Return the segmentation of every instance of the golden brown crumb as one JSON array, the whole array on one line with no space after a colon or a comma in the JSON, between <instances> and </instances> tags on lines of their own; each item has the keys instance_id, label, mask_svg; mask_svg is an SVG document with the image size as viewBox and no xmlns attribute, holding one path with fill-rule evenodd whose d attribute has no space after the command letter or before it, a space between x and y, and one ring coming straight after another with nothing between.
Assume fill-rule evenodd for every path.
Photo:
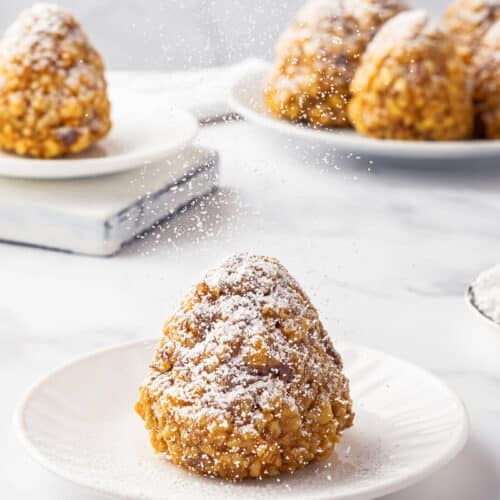
<instances>
[{"instance_id":1,"label":"golden brown crumb","mask_svg":"<svg viewBox=\"0 0 500 500\"><path fill-rule=\"evenodd\" d=\"M379 32L367 48L351 85L352 97L349 107L349 117L359 132L372 137L392 139L437 140L461 139L470 136L473 126L473 115L471 87L465 66L454 48L453 41L435 25L429 19L425 12L419 10L402 13L390 20Z\"/></svg>"},{"instance_id":2,"label":"golden brown crumb","mask_svg":"<svg viewBox=\"0 0 500 500\"><path fill-rule=\"evenodd\" d=\"M276 48L276 62L266 82L264 94L266 105L277 116L291 120L305 122L317 127L345 127L349 125L346 108L349 97L349 85L360 58L367 44L381 25L397 13L407 8L406 3L402 0L315 0L307 3L299 12L293 24L281 37Z\"/></svg>"},{"instance_id":3,"label":"golden brown crumb","mask_svg":"<svg viewBox=\"0 0 500 500\"><path fill-rule=\"evenodd\" d=\"M243 254L230 258L220 267L209 272L184 300L178 310L167 322L148 377L141 388L136 410L145 421L155 451L168 453L172 461L200 474L217 476L234 480L247 478L271 476L300 469L308 463L328 456L344 429L352 425L353 414L348 381L341 371L342 363L320 321L316 310L298 284L276 259Z\"/></svg>"},{"instance_id":4,"label":"golden brown crumb","mask_svg":"<svg viewBox=\"0 0 500 500\"><path fill-rule=\"evenodd\" d=\"M111 127L109 103L104 76L104 65L100 56L90 44L86 36L72 15L51 4L37 4L22 13L16 21L6 32L0 44L0 147L21 155L48 158L81 151L106 135Z\"/></svg>"},{"instance_id":5,"label":"golden brown crumb","mask_svg":"<svg viewBox=\"0 0 500 500\"><path fill-rule=\"evenodd\" d=\"M500 139L500 20L493 24L481 41L473 62L475 81L474 99L479 133L490 139Z\"/></svg>"},{"instance_id":6,"label":"golden brown crumb","mask_svg":"<svg viewBox=\"0 0 500 500\"><path fill-rule=\"evenodd\" d=\"M494 22L500 19L500 0L454 0L447 9L444 20L446 28L455 39L457 43L457 50L467 65L471 64L477 48L482 38Z\"/></svg>"}]
</instances>

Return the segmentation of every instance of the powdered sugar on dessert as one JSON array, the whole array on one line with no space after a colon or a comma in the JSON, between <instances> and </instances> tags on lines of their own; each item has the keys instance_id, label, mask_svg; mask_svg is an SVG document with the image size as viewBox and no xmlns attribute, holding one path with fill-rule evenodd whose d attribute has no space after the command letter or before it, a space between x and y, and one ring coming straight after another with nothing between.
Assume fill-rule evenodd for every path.
<instances>
[{"instance_id":1,"label":"powdered sugar on dessert","mask_svg":"<svg viewBox=\"0 0 500 500\"><path fill-rule=\"evenodd\" d=\"M434 43L433 37L439 28L436 22L432 21L424 10L412 10L407 12L403 12L393 18L386 23L372 41L363 57L363 61L369 60L373 60L373 64L379 64L380 60L399 49L408 51L408 47L419 45L428 45Z\"/></svg>"},{"instance_id":2,"label":"powdered sugar on dessert","mask_svg":"<svg viewBox=\"0 0 500 500\"><path fill-rule=\"evenodd\" d=\"M59 67L65 67L63 53L66 49L71 52L72 45L80 46L89 44L85 34L76 23L72 15L52 4L40 3L21 13L18 18L6 31L0 46L2 57L10 61L22 62L25 67L29 67L35 70L40 70L51 65L55 65Z\"/></svg>"},{"instance_id":3,"label":"powdered sugar on dessert","mask_svg":"<svg viewBox=\"0 0 500 500\"><path fill-rule=\"evenodd\" d=\"M145 421L155 450L168 452L173 461L202 474L211 474L231 479L272 476L284 471L293 471L318 458L328 455L344 429L352 425L353 416L348 381L341 371L342 363L320 321L316 310L298 284L276 259L246 254L232 256L219 267L211 271L191 290L172 317L165 324L164 333L147 379L141 388L136 410Z\"/></svg>"},{"instance_id":4,"label":"powdered sugar on dessert","mask_svg":"<svg viewBox=\"0 0 500 500\"><path fill-rule=\"evenodd\" d=\"M175 325L184 327L176 333L185 336L179 343L166 338L158 357L169 357L168 353L175 343L176 351L173 370L166 375L152 373L147 383L153 392L160 391L164 400L183 401L176 411L181 415L198 419L200 415L210 413L224 418L233 405L245 400L255 411L250 414L242 413L242 423L253 424L263 417L262 409L271 409L277 399L281 399L292 409L296 408L295 396L287 391L286 384L296 352L283 336L282 331L298 332L304 329L304 325L297 322L310 318L309 334L314 336L318 344L331 351L329 343L317 321L317 313L312 307L308 308L298 284L275 260L263 261L246 254L229 259L222 266L207 273L203 281L209 289L218 291L216 299L210 294L186 313L184 305L176 312ZM319 359L313 357L300 360L301 365L312 372L320 372ZM287 318L267 318L261 314L263 310L286 311ZM258 361L249 363L256 354L256 342L261 339L265 343ZM192 330L193 326L200 335L193 346ZM276 323L273 328L269 330L269 321ZM179 381L172 384L173 376ZM336 361L341 359L335 354Z\"/></svg>"},{"instance_id":5,"label":"powdered sugar on dessert","mask_svg":"<svg viewBox=\"0 0 500 500\"><path fill-rule=\"evenodd\" d=\"M264 95L266 105L277 116L294 121L306 122L315 127L344 127L349 125L347 114L347 104L350 96L349 85L367 45L377 31L387 20L407 8L407 4L402 0L313 0L306 3L298 13L293 23L281 36L276 45L276 61L265 84Z\"/></svg>"},{"instance_id":6,"label":"powdered sugar on dessert","mask_svg":"<svg viewBox=\"0 0 500 500\"><path fill-rule=\"evenodd\" d=\"M408 7L405 1L397 0L359 0L355 1L349 0L309 0L299 11L296 18L297 22L312 25L316 25L326 20L348 16L354 18L363 24L377 19L379 24L381 20L386 20L394 15L394 11L402 10Z\"/></svg>"}]
</instances>

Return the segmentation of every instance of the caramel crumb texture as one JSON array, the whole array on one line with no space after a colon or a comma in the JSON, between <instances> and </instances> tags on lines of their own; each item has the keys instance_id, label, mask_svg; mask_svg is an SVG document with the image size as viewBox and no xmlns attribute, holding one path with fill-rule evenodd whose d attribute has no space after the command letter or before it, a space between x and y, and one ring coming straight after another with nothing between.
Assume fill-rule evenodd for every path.
<instances>
[{"instance_id":1,"label":"caramel crumb texture","mask_svg":"<svg viewBox=\"0 0 500 500\"><path fill-rule=\"evenodd\" d=\"M276 259L245 254L232 257L206 275L190 292L164 327L164 333L146 379L141 387L136 410L144 420L155 451L166 453L173 462L197 473L234 480L271 476L296 470L315 460L328 457L344 430L353 424L353 415L348 379L342 374L342 362L320 321L316 310L298 284Z\"/></svg>"},{"instance_id":2,"label":"caramel crumb texture","mask_svg":"<svg viewBox=\"0 0 500 500\"><path fill-rule=\"evenodd\" d=\"M369 45L351 84L352 99L349 104L349 116L356 129L361 133L376 138L412 140L450 140L466 138L471 135L473 127L472 85L466 68L454 45L454 40L443 31L421 9L398 14L384 25Z\"/></svg>"},{"instance_id":3,"label":"caramel crumb texture","mask_svg":"<svg viewBox=\"0 0 500 500\"><path fill-rule=\"evenodd\" d=\"M390 18L407 8L406 2L399 0L310 0L298 13L292 25L283 33L276 46L276 61L265 84L264 98L267 106L275 115L289 120L307 123L316 127L348 127L347 105L350 95L349 86L360 59L368 43L381 26Z\"/></svg>"},{"instance_id":4,"label":"caramel crumb texture","mask_svg":"<svg viewBox=\"0 0 500 500\"><path fill-rule=\"evenodd\" d=\"M495 22L500 20L500 0L455 0L447 8L444 19L447 30L454 38L459 54L467 65L471 64L475 53L483 37L489 29Z\"/></svg>"},{"instance_id":5,"label":"caramel crumb texture","mask_svg":"<svg viewBox=\"0 0 500 500\"><path fill-rule=\"evenodd\" d=\"M81 151L106 135L110 129L110 104L108 100L103 61L73 16L55 5L47 4L38 4L21 13L18 19L9 27L0 43L0 147L18 154L35 157L48 158Z\"/></svg>"},{"instance_id":6,"label":"caramel crumb texture","mask_svg":"<svg viewBox=\"0 0 500 500\"><path fill-rule=\"evenodd\" d=\"M478 135L483 135L487 138L492 139L500 139L500 18L489 29L479 44L473 63L475 80L474 98L475 104L477 129Z\"/></svg>"}]
</instances>

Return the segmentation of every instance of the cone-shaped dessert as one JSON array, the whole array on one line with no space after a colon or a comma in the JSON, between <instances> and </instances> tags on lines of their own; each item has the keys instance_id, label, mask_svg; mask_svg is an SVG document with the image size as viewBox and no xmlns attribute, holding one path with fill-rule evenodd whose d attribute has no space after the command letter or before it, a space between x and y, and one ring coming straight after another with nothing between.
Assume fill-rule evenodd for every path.
<instances>
[{"instance_id":1,"label":"cone-shaped dessert","mask_svg":"<svg viewBox=\"0 0 500 500\"><path fill-rule=\"evenodd\" d=\"M432 22L424 11L417 10L401 13L386 23L368 46L351 85L352 98L349 104L349 116L354 126L359 132L372 137L392 139L434 140L449 140L465 138L472 133L473 123L472 90L465 65L455 49L453 40Z\"/></svg>"},{"instance_id":2,"label":"cone-shaped dessert","mask_svg":"<svg viewBox=\"0 0 500 500\"><path fill-rule=\"evenodd\" d=\"M218 268L211 271L189 293L173 316L165 323L164 332L147 378L141 388L136 410L145 421L154 449L168 454L173 462L200 474L217 476L233 480L251 477L265 477L302 468L309 462L328 456L344 429L352 425L353 417L348 381L342 373L342 363L319 319L317 312L299 285L276 259L244 254L230 258Z\"/></svg>"},{"instance_id":3,"label":"cone-shaped dessert","mask_svg":"<svg viewBox=\"0 0 500 500\"><path fill-rule=\"evenodd\" d=\"M476 117L479 135L483 135L487 138L492 139L500 139L500 20L498 20L488 31L481 41L473 62L475 80L474 98Z\"/></svg>"},{"instance_id":4,"label":"cone-shaped dessert","mask_svg":"<svg viewBox=\"0 0 500 500\"><path fill-rule=\"evenodd\" d=\"M458 51L466 64L471 63L477 48L482 38L491 26L496 20L500 20L500 0L454 0L449 6L445 15L445 24L447 29L456 39Z\"/></svg>"},{"instance_id":5,"label":"cone-shaped dessert","mask_svg":"<svg viewBox=\"0 0 500 500\"><path fill-rule=\"evenodd\" d=\"M73 16L53 4L38 4L23 12L8 29L0 43L0 147L18 154L44 158L54 157L83 150L107 134L111 126L110 109L104 75L104 65L100 56L90 44L85 34Z\"/></svg>"},{"instance_id":6,"label":"cone-shaped dessert","mask_svg":"<svg viewBox=\"0 0 500 500\"><path fill-rule=\"evenodd\" d=\"M304 122L319 127L345 127L349 125L346 109L349 96L349 85L361 56L370 40L383 23L407 7L403 0L310 0L299 12L292 26L283 33L276 46L276 61L265 85L264 97L267 106L276 116L294 121Z\"/></svg>"}]
</instances>

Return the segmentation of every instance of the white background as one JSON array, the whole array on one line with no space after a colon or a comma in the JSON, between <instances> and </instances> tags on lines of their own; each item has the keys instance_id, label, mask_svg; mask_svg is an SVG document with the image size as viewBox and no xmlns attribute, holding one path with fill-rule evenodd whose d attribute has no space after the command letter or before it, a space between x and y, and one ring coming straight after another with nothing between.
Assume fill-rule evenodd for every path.
<instances>
[{"instance_id":1,"label":"white background","mask_svg":"<svg viewBox=\"0 0 500 500\"><path fill-rule=\"evenodd\" d=\"M278 34L289 22L297 8L302 4L302 0L58 0L59 4L69 8L77 17L88 33L94 45L100 50L109 68L114 69L149 69L158 70L207 66L236 61L249 56L259 56L270 57L274 42ZM0 1L0 29L1 33L14 20L20 10L33 4L33 0ZM442 13L446 0L413 0L412 5L428 8L435 14Z\"/></svg>"}]
</instances>

